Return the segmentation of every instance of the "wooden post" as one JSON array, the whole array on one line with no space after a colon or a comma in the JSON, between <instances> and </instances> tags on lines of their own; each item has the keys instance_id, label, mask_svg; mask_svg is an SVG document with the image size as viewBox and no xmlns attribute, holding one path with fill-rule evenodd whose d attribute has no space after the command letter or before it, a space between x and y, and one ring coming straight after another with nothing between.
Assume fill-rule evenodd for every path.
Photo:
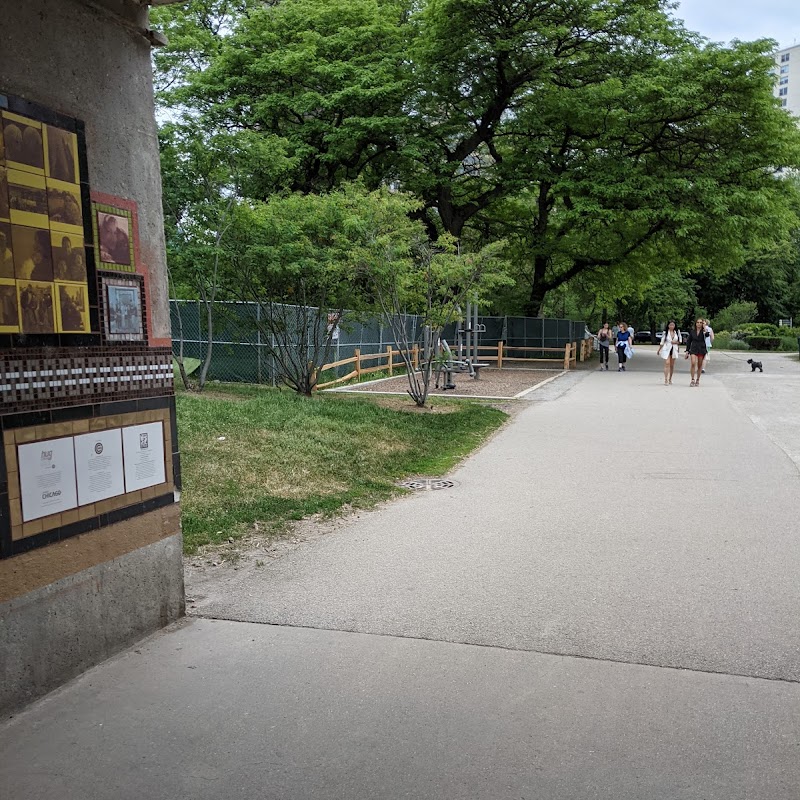
<instances>
[{"instance_id":1,"label":"wooden post","mask_svg":"<svg viewBox=\"0 0 800 800\"><path fill-rule=\"evenodd\" d=\"M565 370L569 370L570 366L570 361L571 343L567 343L565 347L564 368Z\"/></svg>"},{"instance_id":2,"label":"wooden post","mask_svg":"<svg viewBox=\"0 0 800 800\"><path fill-rule=\"evenodd\" d=\"M580 353L580 360L582 363L585 359L586 355L585 341L587 340L581 340Z\"/></svg>"},{"instance_id":3,"label":"wooden post","mask_svg":"<svg viewBox=\"0 0 800 800\"><path fill-rule=\"evenodd\" d=\"M393 349L391 344L387 346L387 358L388 372L389 376L393 376Z\"/></svg>"},{"instance_id":4,"label":"wooden post","mask_svg":"<svg viewBox=\"0 0 800 800\"><path fill-rule=\"evenodd\" d=\"M361 374L361 352L359 348L355 348L354 350L356 378L360 380Z\"/></svg>"},{"instance_id":5,"label":"wooden post","mask_svg":"<svg viewBox=\"0 0 800 800\"><path fill-rule=\"evenodd\" d=\"M414 344L412 350L412 362L414 370L418 370L419 366L419 348L417 344Z\"/></svg>"},{"instance_id":6,"label":"wooden post","mask_svg":"<svg viewBox=\"0 0 800 800\"><path fill-rule=\"evenodd\" d=\"M503 355L503 346L504 344L502 340L498 342L498 350L497 365L498 369L502 369Z\"/></svg>"}]
</instances>

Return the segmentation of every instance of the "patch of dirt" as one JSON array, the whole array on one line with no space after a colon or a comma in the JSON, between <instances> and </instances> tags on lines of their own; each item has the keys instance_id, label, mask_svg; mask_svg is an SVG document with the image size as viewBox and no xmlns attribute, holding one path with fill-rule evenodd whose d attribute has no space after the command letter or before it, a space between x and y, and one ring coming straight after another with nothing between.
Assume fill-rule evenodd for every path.
<instances>
[{"instance_id":1,"label":"patch of dirt","mask_svg":"<svg viewBox=\"0 0 800 800\"><path fill-rule=\"evenodd\" d=\"M432 386L428 398L438 397L459 396L513 399L519 393L535 386L560 372L559 368L549 369L523 369L507 368L499 370L495 368L483 368L477 380L464 373L455 373L452 378L456 388L452 390L437 389ZM407 380L404 376L371 383L364 383L347 388L347 393L366 393L385 392L406 394Z\"/></svg>"},{"instance_id":2,"label":"patch of dirt","mask_svg":"<svg viewBox=\"0 0 800 800\"><path fill-rule=\"evenodd\" d=\"M340 529L362 514L375 510L360 510L344 507L337 516L329 517L317 515L291 523L277 531L265 531L257 522L247 534L238 538L230 537L226 543L205 546L196 554L184 557L184 574L187 614L198 613L197 607L210 592L219 591L219 582L235 572L251 572L256 573L304 544L312 542Z\"/></svg>"},{"instance_id":3,"label":"patch of dirt","mask_svg":"<svg viewBox=\"0 0 800 800\"><path fill-rule=\"evenodd\" d=\"M373 402L377 405L393 410L410 413L437 414L446 414L455 413L460 409L456 406L447 404L434 403L421 407L416 405L409 396L378 395L373 398Z\"/></svg>"}]
</instances>

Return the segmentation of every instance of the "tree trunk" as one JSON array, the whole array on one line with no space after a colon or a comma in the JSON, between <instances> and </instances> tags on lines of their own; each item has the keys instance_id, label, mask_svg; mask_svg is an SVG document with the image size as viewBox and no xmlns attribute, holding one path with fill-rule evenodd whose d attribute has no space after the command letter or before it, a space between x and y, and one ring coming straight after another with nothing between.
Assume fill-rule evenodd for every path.
<instances>
[{"instance_id":1,"label":"tree trunk","mask_svg":"<svg viewBox=\"0 0 800 800\"><path fill-rule=\"evenodd\" d=\"M214 334L213 321L213 301L204 300L206 310L207 324L207 348L198 383L198 391L202 392L205 386L208 372L211 362L213 350L213 338Z\"/></svg>"},{"instance_id":2,"label":"tree trunk","mask_svg":"<svg viewBox=\"0 0 800 800\"><path fill-rule=\"evenodd\" d=\"M524 308L525 316L536 317L540 316L543 303L548 291L552 288L546 284L545 278L548 261L546 257L541 255L536 255L534 262L534 272L530 295L528 301Z\"/></svg>"}]
</instances>

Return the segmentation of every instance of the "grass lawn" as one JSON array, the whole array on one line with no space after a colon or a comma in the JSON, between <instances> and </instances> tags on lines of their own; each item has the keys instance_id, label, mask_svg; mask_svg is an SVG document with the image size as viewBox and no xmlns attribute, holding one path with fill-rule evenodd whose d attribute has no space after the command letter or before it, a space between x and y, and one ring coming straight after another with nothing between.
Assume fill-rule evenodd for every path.
<instances>
[{"instance_id":1,"label":"grass lawn","mask_svg":"<svg viewBox=\"0 0 800 800\"><path fill-rule=\"evenodd\" d=\"M415 412L412 402L401 398L369 398L324 394L305 399L291 392L246 385L215 385L202 395L178 393L177 404L183 483L182 508L185 551L192 554L200 546L243 533L257 521L276 532L285 522L318 513L333 513L343 506L366 507L397 493L394 482L409 474L440 475L477 446L508 417L505 413L484 404L452 400L435 402L435 411Z\"/></svg>"}]
</instances>

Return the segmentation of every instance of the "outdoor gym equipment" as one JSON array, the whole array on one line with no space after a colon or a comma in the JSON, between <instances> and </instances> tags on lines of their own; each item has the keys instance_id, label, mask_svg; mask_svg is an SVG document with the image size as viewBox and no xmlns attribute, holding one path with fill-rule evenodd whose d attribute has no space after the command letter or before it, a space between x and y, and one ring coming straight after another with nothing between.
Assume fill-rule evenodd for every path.
<instances>
[{"instance_id":1,"label":"outdoor gym equipment","mask_svg":"<svg viewBox=\"0 0 800 800\"><path fill-rule=\"evenodd\" d=\"M441 356L436 371L435 387L440 389L440 381L444 375L443 390L451 390L456 388L453 378L454 373L467 373L474 379L479 379L480 369L490 365L479 362L479 335L486 332L485 325L478 323L478 309L477 304L467 302L465 322L458 321L456 325L455 338L456 347L455 354L446 340L440 337L438 349Z\"/></svg>"}]
</instances>

